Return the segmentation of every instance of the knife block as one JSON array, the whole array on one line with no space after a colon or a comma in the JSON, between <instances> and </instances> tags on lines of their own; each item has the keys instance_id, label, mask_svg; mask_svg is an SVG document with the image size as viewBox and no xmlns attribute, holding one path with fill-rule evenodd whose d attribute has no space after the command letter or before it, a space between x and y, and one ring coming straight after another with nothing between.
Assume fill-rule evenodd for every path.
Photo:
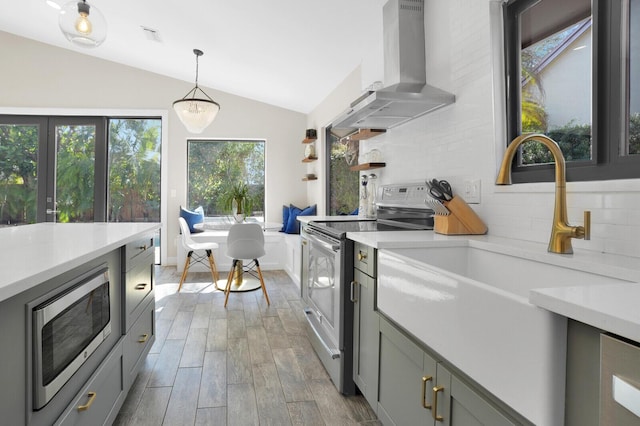
<instances>
[{"instance_id":1,"label":"knife block","mask_svg":"<svg viewBox=\"0 0 640 426\"><path fill-rule=\"evenodd\" d=\"M454 196L451 200L443 203L451 213L448 215L436 215L434 218L434 232L446 235L479 235L487 233L488 228L471 207L460 197Z\"/></svg>"}]
</instances>

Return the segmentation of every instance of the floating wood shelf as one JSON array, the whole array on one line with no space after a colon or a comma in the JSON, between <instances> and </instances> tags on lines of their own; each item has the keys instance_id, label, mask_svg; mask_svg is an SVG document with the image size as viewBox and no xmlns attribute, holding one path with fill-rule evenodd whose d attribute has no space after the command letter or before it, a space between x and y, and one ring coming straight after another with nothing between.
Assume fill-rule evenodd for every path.
<instances>
[{"instance_id":1,"label":"floating wood shelf","mask_svg":"<svg viewBox=\"0 0 640 426\"><path fill-rule=\"evenodd\" d=\"M360 129L355 133L349 136L350 139L353 140L357 141L369 139L384 133L387 131L384 129Z\"/></svg>"},{"instance_id":2,"label":"floating wood shelf","mask_svg":"<svg viewBox=\"0 0 640 426\"><path fill-rule=\"evenodd\" d=\"M357 171L374 169L378 168L382 168L386 166L386 163L382 162L372 162L368 163L364 163L352 166L350 168L351 171Z\"/></svg>"},{"instance_id":3,"label":"floating wood shelf","mask_svg":"<svg viewBox=\"0 0 640 426\"><path fill-rule=\"evenodd\" d=\"M306 177L302 178L302 181L311 181L319 179L317 177L317 176L315 177Z\"/></svg>"},{"instance_id":4,"label":"floating wood shelf","mask_svg":"<svg viewBox=\"0 0 640 426\"><path fill-rule=\"evenodd\" d=\"M318 139L316 138L305 138L302 142L303 144L307 144L315 142Z\"/></svg>"},{"instance_id":5,"label":"floating wood shelf","mask_svg":"<svg viewBox=\"0 0 640 426\"><path fill-rule=\"evenodd\" d=\"M316 157L307 157L302 160L303 163L307 163L315 161L319 158Z\"/></svg>"}]
</instances>

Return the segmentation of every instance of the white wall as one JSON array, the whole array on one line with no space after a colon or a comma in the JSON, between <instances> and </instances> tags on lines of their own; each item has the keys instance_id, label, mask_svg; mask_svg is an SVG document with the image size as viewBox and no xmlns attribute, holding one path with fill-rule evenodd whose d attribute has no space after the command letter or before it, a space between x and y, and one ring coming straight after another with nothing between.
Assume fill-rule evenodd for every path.
<instances>
[{"instance_id":1,"label":"white wall","mask_svg":"<svg viewBox=\"0 0 640 426\"><path fill-rule=\"evenodd\" d=\"M385 134L361 143L361 156L373 148L382 151L387 168L376 170L381 184L421 180L434 177L450 180L456 193L462 192L464 178L481 178L481 203L472 206L489 227L489 234L545 243L549 240L554 202L554 183L519 184L506 187L493 185L506 142L504 135L504 97L500 16L500 1L456 0L426 0L425 22L427 46L427 82L456 94L455 104L391 130ZM583 210L592 210L592 237L590 241L574 240L573 247L631 256L640 257L640 180L568 183L568 210L570 224L582 224ZM345 93L360 89L354 82L350 89L341 88ZM332 112L334 116L347 106L346 102Z\"/></svg>"},{"instance_id":2,"label":"white wall","mask_svg":"<svg viewBox=\"0 0 640 426\"><path fill-rule=\"evenodd\" d=\"M186 94L193 86L193 82L185 82L95 58L12 35L0 31L0 56L2 63L0 70L0 113L36 113L53 108L95 114L107 110L112 113L119 110L164 111L169 120L165 127L168 131L166 155L163 159L162 169L167 185L162 194L167 204L167 214L163 218L166 248L163 252L163 260L175 260L176 248L174 243L178 230L177 219L180 205L186 204L186 139L195 137L187 132L171 108L172 102ZM304 137L306 115L207 88L202 88L221 105L221 111L214 122L199 138L253 138L266 139L266 221L281 222L282 205L292 203L300 205L307 201L307 186L300 178L306 171L300 142Z\"/></svg>"}]
</instances>

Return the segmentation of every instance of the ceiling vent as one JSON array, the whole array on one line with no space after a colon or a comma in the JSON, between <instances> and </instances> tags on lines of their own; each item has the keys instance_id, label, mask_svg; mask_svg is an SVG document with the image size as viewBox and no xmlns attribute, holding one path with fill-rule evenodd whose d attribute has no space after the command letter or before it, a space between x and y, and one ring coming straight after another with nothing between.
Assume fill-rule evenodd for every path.
<instances>
[{"instance_id":1,"label":"ceiling vent","mask_svg":"<svg viewBox=\"0 0 640 426\"><path fill-rule=\"evenodd\" d=\"M149 27L141 26L141 28L145 36L145 38L151 41L160 42L158 43L162 42L162 40L158 31Z\"/></svg>"}]
</instances>

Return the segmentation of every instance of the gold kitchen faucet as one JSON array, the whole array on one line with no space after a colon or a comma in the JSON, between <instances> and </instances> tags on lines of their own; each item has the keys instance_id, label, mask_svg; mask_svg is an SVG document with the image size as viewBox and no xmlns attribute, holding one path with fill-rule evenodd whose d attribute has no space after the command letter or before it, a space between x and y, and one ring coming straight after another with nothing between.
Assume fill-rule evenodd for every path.
<instances>
[{"instance_id":1,"label":"gold kitchen faucet","mask_svg":"<svg viewBox=\"0 0 640 426\"><path fill-rule=\"evenodd\" d=\"M564 254L569 254L573 253L571 238L590 240L590 226L591 218L590 211L584 211L584 226L569 226L567 218L566 187L565 160L557 143L547 136L540 134L523 134L512 141L505 152L496 182L499 185L511 185L511 170L513 159L520 145L529 140L534 140L541 143L549 149L555 161L555 201L553 223L548 249L549 252Z\"/></svg>"}]
</instances>

